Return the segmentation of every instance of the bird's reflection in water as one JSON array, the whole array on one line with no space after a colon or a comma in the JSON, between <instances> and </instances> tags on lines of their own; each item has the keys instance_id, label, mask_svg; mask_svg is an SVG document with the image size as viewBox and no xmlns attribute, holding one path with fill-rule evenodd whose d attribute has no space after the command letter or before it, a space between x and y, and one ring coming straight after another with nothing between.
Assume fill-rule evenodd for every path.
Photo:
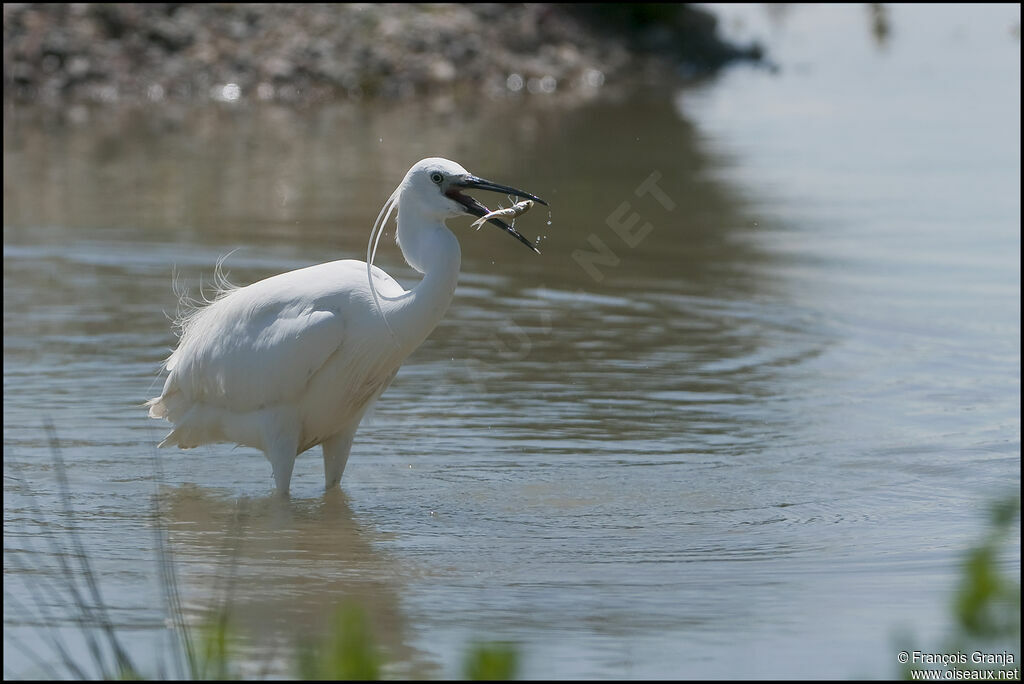
<instances>
[{"instance_id":1,"label":"bird's reflection in water","mask_svg":"<svg viewBox=\"0 0 1024 684\"><path fill-rule=\"evenodd\" d=\"M227 610L230 633L239 638L243 662L253 662L271 671L288 669L297 644L319 642L339 608L355 606L364 611L375 644L380 645L389 668L409 676L422 676L436 667L406 643L406 626L399 606L403 579L392 558L374 545L384 537L357 519L344 492L335 489L313 500L288 500L277 496L243 499L227 498L215 490L188 485L179 487L162 487L158 496L160 514L166 530L187 620L194 625L213 618L222 606Z\"/></svg>"}]
</instances>

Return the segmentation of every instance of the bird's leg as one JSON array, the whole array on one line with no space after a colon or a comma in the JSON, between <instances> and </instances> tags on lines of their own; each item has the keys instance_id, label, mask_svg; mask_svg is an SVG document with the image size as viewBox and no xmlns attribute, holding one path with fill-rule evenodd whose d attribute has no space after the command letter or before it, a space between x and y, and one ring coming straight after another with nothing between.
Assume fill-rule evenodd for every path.
<instances>
[{"instance_id":1,"label":"bird's leg","mask_svg":"<svg viewBox=\"0 0 1024 684\"><path fill-rule=\"evenodd\" d=\"M329 490L339 485L344 470L347 462L355 433L354 429L337 433L323 442L322 446L325 474L325 488Z\"/></svg>"},{"instance_id":2,"label":"bird's leg","mask_svg":"<svg viewBox=\"0 0 1024 684\"><path fill-rule=\"evenodd\" d=\"M285 495L289 492L290 482L298 448L298 432L293 430L280 430L266 435L264 452L273 467L273 474L277 490L279 494Z\"/></svg>"}]
</instances>

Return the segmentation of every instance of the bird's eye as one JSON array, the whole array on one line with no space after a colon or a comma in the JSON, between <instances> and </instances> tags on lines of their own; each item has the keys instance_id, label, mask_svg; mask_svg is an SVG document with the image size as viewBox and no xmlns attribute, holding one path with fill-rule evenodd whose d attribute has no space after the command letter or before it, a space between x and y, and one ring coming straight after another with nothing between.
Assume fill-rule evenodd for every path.
<instances>
[{"instance_id":1,"label":"bird's eye","mask_svg":"<svg viewBox=\"0 0 1024 684\"><path fill-rule=\"evenodd\" d=\"M443 182L443 176L440 172L435 172L430 175L431 181L439 185Z\"/></svg>"}]
</instances>

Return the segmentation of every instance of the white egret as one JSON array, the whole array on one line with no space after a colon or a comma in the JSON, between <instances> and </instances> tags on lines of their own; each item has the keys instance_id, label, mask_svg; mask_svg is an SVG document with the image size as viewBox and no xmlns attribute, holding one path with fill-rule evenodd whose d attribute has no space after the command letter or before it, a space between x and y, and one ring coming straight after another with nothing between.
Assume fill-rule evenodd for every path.
<instances>
[{"instance_id":1,"label":"white egret","mask_svg":"<svg viewBox=\"0 0 1024 684\"><path fill-rule=\"evenodd\" d=\"M383 206L371 232L366 261L339 260L280 274L244 287L225 289L213 302L182 317L179 344L163 365L169 372L160 395L148 401L149 417L169 419L174 428L158 446L188 448L221 441L261 449L271 464L277 491L287 493L296 456L316 445L322 446L327 489L339 485L357 428L366 411L390 384L404 360L424 341L446 312L456 287L461 258L459 242L444 223L446 219L464 214L482 217L490 210L462 191L470 189L489 190L546 203L530 193L477 178L459 164L442 158L427 158L415 164ZM410 292L372 263L380 237L394 209L397 213L397 240L405 260L424 277ZM537 252L525 237L497 217L489 220Z\"/></svg>"}]
</instances>

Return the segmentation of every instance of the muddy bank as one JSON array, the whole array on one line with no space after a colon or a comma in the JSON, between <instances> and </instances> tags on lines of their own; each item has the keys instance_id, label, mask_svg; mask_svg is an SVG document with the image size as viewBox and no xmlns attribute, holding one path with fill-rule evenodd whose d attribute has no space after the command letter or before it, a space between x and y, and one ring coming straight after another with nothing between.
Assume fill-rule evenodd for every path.
<instances>
[{"instance_id":1,"label":"muddy bank","mask_svg":"<svg viewBox=\"0 0 1024 684\"><path fill-rule=\"evenodd\" d=\"M605 85L625 84L646 74L668 79L705 74L735 59L759 59L759 48L730 46L719 39L713 15L686 5L569 5L547 4L478 5L278 4L4 4L4 99L44 102L255 100L298 102L367 98L399 98L443 92L499 95L509 93L577 97L595 93Z\"/></svg>"}]
</instances>

